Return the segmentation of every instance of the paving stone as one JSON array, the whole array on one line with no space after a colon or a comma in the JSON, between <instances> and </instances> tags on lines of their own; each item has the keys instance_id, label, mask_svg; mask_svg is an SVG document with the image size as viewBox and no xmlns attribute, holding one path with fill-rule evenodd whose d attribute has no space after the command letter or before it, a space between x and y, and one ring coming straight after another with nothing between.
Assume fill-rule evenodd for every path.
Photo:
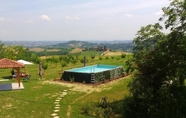
<instances>
[{"instance_id":1,"label":"paving stone","mask_svg":"<svg viewBox=\"0 0 186 118\"><path fill-rule=\"evenodd\" d=\"M62 91L67 92L69 90L64 90Z\"/></svg>"},{"instance_id":2,"label":"paving stone","mask_svg":"<svg viewBox=\"0 0 186 118\"><path fill-rule=\"evenodd\" d=\"M54 110L54 112L59 112L59 110Z\"/></svg>"},{"instance_id":3,"label":"paving stone","mask_svg":"<svg viewBox=\"0 0 186 118\"><path fill-rule=\"evenodd\" d=\"M60 107L55 107L55 109L60 109Z\"/></svg>"},{"instance_id":4,"label":"paving stone","mask_svg":"<svg viewBox=\"0 0 186 118\"><path fill-rule=\"evenodd\" d=\"M67 95L67 92L63 92L62 96L63 95Z\"/></svg>"},{"instance_id":5,"label":"paving stone","mask_svg":"<svg viewBox=\"0 0 186 118\"><path fill-rule=\"evenodd\" d=\"M60 107L60 105L58 104L54 105L57 107Z\"/></svg>"},{"instance_id":6,"label":"paving stone","mask_svg":"<svg viewBox=\"0 0 186 118\"><path fill-rule=\"evenodd\" d=\"M59 102L54 102L54 104L59 104Z\"/></svg>"},{"instance_id":7,"label":"paving stone","mask_svg":"<svg viewBox=\"0 0 186 118\"><path fill-rule=\"evenodd\" d=\"M54 101L58 102L61 100L57 99Z\"/></svg>"},{"instance_id":8,"label":"paving stone","mask_svg":"<svg viewBox=\"0 0 186 118\"><path fill-rule=\"evenodd\" d=\"M54 118L59 118L59 116L55 116Z\"/></svg>"},{"instance_id":9,"label":"paving stone","mask_svg":"<svg viewBox=\"0 0 186 118\"><path fill-rule=\"evenodd\" d=\"M51 114L51 116L58 116L56 115L58 114L55 113Z\"/></svg>"},{"instance_id":10,"label":"paving stone","mask_svg":"<svg viewBox=\"0 0 186 118\"><path fill-rule=\"evenodd\" d=\"M65 97L65 95L60 95L61 98Z\"/></svg>"},{"instance_id":11,"label":"paving stone","mask_svg":"<svg viewBox=\"0 0 186 118\"><path fill-rule=\"evenodd\" d=\"M59 99L63 99L60 97L56 98Z\"/></svg>"},{"instance_id":12,"label":"paving stone","mask_svg":"<svg viewBox=\"0 0 186 118\"><path fill-rule=\"evenodd\" d=\"M57 100L61 100L63 98L59 97L58 96Z\"/></svg>"}]
</instances>

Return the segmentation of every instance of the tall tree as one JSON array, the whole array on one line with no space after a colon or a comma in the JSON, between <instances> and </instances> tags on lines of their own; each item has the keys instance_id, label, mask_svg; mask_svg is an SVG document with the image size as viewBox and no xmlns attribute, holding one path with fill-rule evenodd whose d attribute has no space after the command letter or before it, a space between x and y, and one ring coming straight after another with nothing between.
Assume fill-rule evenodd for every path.
<instances>
[{"instance_id":1,"label":"tall tree","mask_svg":"<svg viewBox=\"0 0 186 118\"><path fill-rule=\"evenodd\" d=\"M3 54L4 50L3 52L3 47L4 45L0 39L0 59L4 57Z\"/></svg>"},{"instance_id":2,"label":"tall tree","mask_svg":"<svg viewBox=\"0 0 186 118\"><path fill-rule=\"evenodd\" d=\"M159 117L168 118L181 118L186 117L186 92L185 88L184 81L186 77L186 35L185 37L186 29L186 1L173 0L168 7L163 8L164 15L160 20L164 20L165 28L171 31L166 35L162 33L162 27L158 23L154 25L147 25L146 27L142 27L138 32L136 37L134 40L135 45L134 48L134 66L136 70L134 74L133 79L130 85L130 90L132 94L131 100L129 103L128 110L126 110L127 116L130 117L141 118L146 117L155 118Z\"/></svg>"}]
</instances>

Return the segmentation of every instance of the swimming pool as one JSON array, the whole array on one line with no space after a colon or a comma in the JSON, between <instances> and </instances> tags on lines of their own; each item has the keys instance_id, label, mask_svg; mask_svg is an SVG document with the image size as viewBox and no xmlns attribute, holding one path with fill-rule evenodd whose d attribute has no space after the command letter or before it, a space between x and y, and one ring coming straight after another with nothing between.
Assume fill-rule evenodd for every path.
<instances>
[{"instance_id":1,"label":"swimming pool","mask_svg":"<svg viewBox=\"0 0 186 118\"><path fill-rule=\"evenodd\" d=\"M87 73L95 73L109 70L116 68L117 68L117 66L105 65L98 64L96 65L88 66L79 68L69 69L71 70L67 70L65 71L72 72Z\"/></svg>"},{"instance_id":2,"label":"swimming pool","mask_svg":"<svg viewBox=\"0 0 186 118\"><path fill-rule=\"evenodd\" d=\"M97 83L101 81L109 80L114 78L118 78L122 76L123 76L123 72L124 72L123 66L103 65L105 64L96 64L98 65L84 66L86 67L75 68L67 70L65 70L61 77L61 80L77 82L90 83Z\"/></svg>"}]
</instances>

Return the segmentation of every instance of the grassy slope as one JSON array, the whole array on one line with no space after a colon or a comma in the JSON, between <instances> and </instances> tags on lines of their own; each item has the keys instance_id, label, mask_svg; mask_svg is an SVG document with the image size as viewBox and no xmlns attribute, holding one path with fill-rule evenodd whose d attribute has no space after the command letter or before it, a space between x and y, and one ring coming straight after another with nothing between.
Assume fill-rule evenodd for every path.
<instances>
[{"instance_id":1,"label":"grassy slope","mask_svg":"<svg viewBox=\"0 0 186 118\"><path fill-rule=\"evenodd\" d=\"M58 73L61 71L61 67L58 63L57 67L54 63L53 65L49 64L49 66L43 76L44 80L38 80L38 65L34 65L26 66L26 71L32 75L31 79L27 82L23 82L23 84L25 88L24 90L10 91L1 91L0 94L1 99L0 104L0 113L1 111L0 117L9 118L7 117L18 118L22 117L37 118L42 118L40 117L51 118L50 114L53 113L54 107L54 103L55 99L59 96L61 91L65 89L71 89L64 86L53 84L44 84L43 82L47 80L52 80L60 76ZM63 99L62 99L60 103L61 105L60 114L59 112L60 117L66 117L69 105L71 106L71 110L70 114L71 118L77 117L82 118L86 118L86 116L81 115L80 112L81 107L88 101L93 101L97 102L101 97L106 96L108 97L109 101L115 100L119 100L129 93L127 87L126 88L127 84L130 80L131 79L124 79L120 81L120 82L113 85L110 85L109 90L105 90L100 92L94 92L87 95L86 94L88 93L83 92L79 92L69 91L67 96ZM102 60L92 60L87 64L101 63L117 65L122 64L126 61L122 59L118 60L104 59ZM0 75L1 77L10 75L10 73L11 69L1 69L0 71ZM80 62L75 65L72 64L67 67L63 68L65 69L83 66ZM15 82L15 80L12 80L8 82Z\"/></svg>"}]
</instances>

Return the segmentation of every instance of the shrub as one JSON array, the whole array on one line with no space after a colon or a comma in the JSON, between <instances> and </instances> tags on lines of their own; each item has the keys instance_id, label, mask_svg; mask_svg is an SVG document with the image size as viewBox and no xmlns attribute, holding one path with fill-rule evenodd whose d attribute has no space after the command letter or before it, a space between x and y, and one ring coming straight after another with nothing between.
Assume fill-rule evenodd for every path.
<instances>
[{"instance_id":1,"label":"shrub","mask_svg":"<svg viewBox=\"0 0 186 118\"><path fill-rule=\"evenodd\" d=\"M70 82L73 83L75 79L73 78L75 77L70 77Z\"/></svg>"}]
</instances>

